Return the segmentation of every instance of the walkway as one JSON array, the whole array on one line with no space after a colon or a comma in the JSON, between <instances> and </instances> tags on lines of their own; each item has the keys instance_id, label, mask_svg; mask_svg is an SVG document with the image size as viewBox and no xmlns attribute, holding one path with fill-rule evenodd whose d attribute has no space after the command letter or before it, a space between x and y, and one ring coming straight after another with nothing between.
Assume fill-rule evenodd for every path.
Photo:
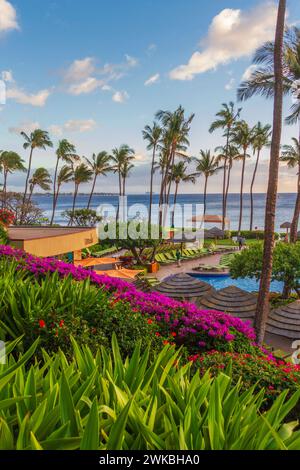
<instances>
[{"instance_id":1,"label":"walkway","mask_svg":"<svg viewBox=\"0 0 300 470\"><path fill-rule=\"evenodd\" d=\"M195 268L202 264L206 264L214 266L220 263L221 254L216 254L214 255L210 255L200 258L192 260L186 260L181 262L181 267L178 267L176 263L160 267L160 270L156 274L157 280L161 281L170 276L180 273L188 273L192 272L194 267Z\"/></svg>"}]
</instances>

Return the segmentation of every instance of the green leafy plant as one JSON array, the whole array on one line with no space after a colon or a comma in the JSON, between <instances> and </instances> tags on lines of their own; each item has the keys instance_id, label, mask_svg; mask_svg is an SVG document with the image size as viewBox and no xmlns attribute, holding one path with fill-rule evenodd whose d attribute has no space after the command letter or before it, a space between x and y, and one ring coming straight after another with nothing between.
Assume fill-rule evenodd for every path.
<instances>
[{"instance_id":1,"label":"green leafy plant","mask_svg":"<svg viewBox=\"0 0 300 470\"><path fill-rule=\"evenodd\" d=\"M277 243L274 252L272 279L283 282L284 284L283 297L288 297L291 291L294 289L300 298L300 288L298 280L300 277L300 265L299 261L300 257L300 244L295 244ZM230 273L233 278L246 277L251 277L259 280L261 276L263 255L263 247L261 243L257 243L252 246L238 255L234 257L230 265Z\"/></svg>"},{"instance_id":2,"label":"green leafy plant","mask_svg":"<svg viewBox=\"0 0 300 470\"><path fill-rule=\"evenodd\" d=\"M215 377L222 371L227 374L231 375L233 383L238 384L242 377L241 388L244 392L254 385L256 391L265 388L265 401L263 404L264 409L269 408L276 399L284 390L289 389L289 395L300 389L300 367L284 361L257 355L255 356L248 354L242 354L226 352L212 351L212 352L196 356L192 358L195 366L203 376L209 368L211 376Z\"/></svg>"},{"instance_id":3,"label":"green leafy plant","mask_svg":"<svg viewBox=\"0 0 300 470\"><path fill-rule=\"evenodd\" d=\"M66 353L70 353L71 349L70 335L74 336L80 344L87 344L95 351L100 344L110 347L113 332L117 334L121 351L124 356L131 353L137 341L141 340L144 348L151 342L154 355L156 350L161 348L162 340L155 336L155 325L148 322L146 317L135 311L127 302L118 300L107 291L91 285L90 281L75 282L71 277L61 279L57 273L49 274L44 278L40 279L20 270L16 270L16 264L1 260L0 265L0 339L4 340L11 339L24 335L23 346L28 348L39 335L41 344L48 352L57 351L59 347Z\"/></svg>"},{"instance_id":4,"label":"green leafy plant","mask_svg":"<svg viewBox=\"0 0 300 470\"><path fill-rule=\"evenodd\" d=\"M73 339L74 357L68 360L62 352L50 355L44 352L41 363L34 362L31 367L27 366L37 347L37 342L23 355L16 360L12 353L20 339L8 346L8 365L0 365L0 450L7 450L216 450L297 450L300 445L300 431L296 431L297 422L284 423L285 418L299 400L300 393L296 392L287 400L287 391L283 392L268 411L260 413L265 397L263 388L259 393L254 393L254 386L243 392L241 382L234 384L230 376L221 373L214 379L207 372L202 378L198 373L192 374L191 365L181 366L178 362L178 353L171 347L165 347L153 360L149 360L149 347L141 351L141 343L137 344L131 356L123 361L115 336L112 341L112 353L102 346L95 356L87 346L80 347Z\"/></svg>"}]
</instances>

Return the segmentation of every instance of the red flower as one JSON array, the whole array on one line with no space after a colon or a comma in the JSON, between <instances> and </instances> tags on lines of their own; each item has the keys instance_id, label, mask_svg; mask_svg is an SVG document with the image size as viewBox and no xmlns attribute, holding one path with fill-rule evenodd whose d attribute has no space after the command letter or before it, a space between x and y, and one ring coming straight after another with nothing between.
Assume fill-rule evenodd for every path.
<instances>
[{"instance_id":1,"label":"red flower","mask_svg":"<svg viewBox=\"0 0 300 470\"><path fill-rule=\"evenodd\" d=\"M159 332L157 332L154 334L158 337L160 337L161 336Z\"/></svg>"},{"instance_id":2,"label":"red flower","mask_svg":"<svg viewBox=\"0 0 300 470\"><path fill-rule=\"evenodd\" d=\"M150 319L146 322L150 325L153 323L153 320Z\"/></svg>"},{"instance_id":3,"label":"red flower","mask_svg":"<svg viewBox=\"0 0 300 470\"><path fill-rule=\"evenodd\" d=\"M177 333L176 332L172 332L171 335L172 337L176 337L177 335Z\"/></svg>"},{"instance_id":4,"label":"red flower","mask_svg":"<svg viewBox=\"0 0 300 470\"><path fill-rule=\"evenodd\" d=\"M169 341L165 340L163 342L164 345L169 345Z\"/></svg>"},{"instance_id":5,"label":"red flower","mask_svg":"<svg viewBox=\"0 0 300 470\"><path fill-rule=\"evenodd\" d=\"M63 321L65 320L61 320L59 324L59 327L62 328L63 327L65 322Z\"/></svg>"},{"instance_id":6,"label":"red flower","mask_svg":"<svg viewBox=\"0 0 300 470\"><path fill-rule=\"evenodd\" d=\"M44 320L39 320L39 324L40 328L46 328L46 324Z\"/></svg>"}]
</instances>

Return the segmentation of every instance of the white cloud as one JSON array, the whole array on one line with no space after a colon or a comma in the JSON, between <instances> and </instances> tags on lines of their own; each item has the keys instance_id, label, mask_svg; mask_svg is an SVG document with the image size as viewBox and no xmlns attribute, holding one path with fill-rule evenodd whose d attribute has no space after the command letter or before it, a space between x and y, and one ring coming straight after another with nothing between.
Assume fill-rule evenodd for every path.
<instances>
[{"instance_id":1,"label":"white cloud","mask_svg":"<svg viewBox=\"0 0 300 470\"><path fill-rule=\"evenodd\" d=\"M88 77L85 81L71 85L68 90L70 94L75 95L88 94L94 91L98 88L102 87L103 83L103 82L93 77Z\"/></svg>"},{"instance_id":2,"label":"white cloud","mask_svg":"<svg viewBox=\"0 0 300 470\"><path fill-rule=\"evenodd\" d=\"M150 43L147 49L148 54L150 54L154 53L157 49L157 45L155 43L151 43L151 45Z\"/></svg>"},{"instance_id":3,"label":"white cloud","mask_svg":"<svg viewBox=\"0 0 300 470\"><path fill-rule=\"evenodd\" d=\"M146 86L150 86L158 82L160 78L160 74L158 73L154 75L150 77L150 78L145 81L144 85Z\"/></svg>"},{"instance_id":4,"label":"white cloud","mask_svg":"<svg viewBox=\"0 0 300 470\"><path fill-rule=\"evenodd\" d=\"M133 67L137 66L138 62L139 61L135 58L127 54L125 54L125 58L127 63L129 67Z\"/></svg>"},{"instance_id":5,"label":"white cloud","mask_svg":"<svg viewBox=\"0 0 300 470\"><path fill-rule=\"evenodd\" d=\"M251 55L258 47L266 41L273 39L276 22L277 9L275 3L271 2L266 2L261 4L249 11L243 11L239 9L224 9L218 15L214 17L211 24L207 35L201 43L202 50L194 53L187 64L181 65L170 72L170 78L176 80L192 80L196 75L215 69L220 65L225 64L243 57Z\"/></svg>"},{"instance_id":6,"label":"white cloud","mask_svg":"<svg viewBox=\"0 0 300 470\"><path fill-rule=\"evenodd\" d=\"M19 135L22 131L27 133L28 134L29 134L35 130L40 128L40 126L39 122L34 122L26 121L19 124L19 125L15 127L11 127L8 129L10 133L17 134Z\"/></svg>"},{"instance_id":7,"label":"white cloud","mask_svg":"<svg viewBox=\"0 0 300 470\"><path fill-rule=\"evenodd\" d=\"M246 81L249 80L252 74L256 69L257 71L257 65L255 64L253 64L249 66L245 71L242 77L242 81Z\"/></svg>"},{"instance_id":8,"label":"white cloud","mask_svg":"<svg viewBox=\"0 0 300 470\"><path fill-rule=\"evenodd\" d=\"M16 11L12 4L9 1L5 0L0 0L0 32L7 32L11 30L15 30L20 28L19 27L17 19Z\"/></svg>"},{"instance_id":9,"label":"white cloud","mask_svg":"<svg viewBox=\"0 0 300 470\"><path fill-rule=\"evenodd\" d=\"M8 70L10 71L2 71L2 80L8 83L14 83L14 79L13 76L12 71Z\"/></svg>"},{"instance_id":10,"label":"white cloud","mask_svg":"<svg viewBox=\"0 0 300 470\"><path fill-rule=\"evenodd\" d=\"M231 78L227 84L225 86L225 90L230 91L232 88L233 90L233 88L235 84L235 79L233 78Z\"/></svg>"},{"instance_id":11,"label":"white cloud","mask_svg":"<svg viewBox=\"0 0 300 470\"><path fill-rule=\"evenodd\" d=\"M64 80L69 83L84 81L90 77L94 73L95 69L95 59L91 57L87 57L79 60L75 60L65 72L64 75Z\"/></svg>"},{"instance_id":12,"label":"white cloud","mask_svg":"<svg viewBox=\"0 0 300 470\"><path fill-rule=\"evenodd\" d=\"M36 107L43 107L46 103L47 100L51 93L49 89L42 90L34 94L27 93L23 90L17 87L15 87L7 90L7 98L15 101L20 104L30 105Z\"/></svg>"},{"instance_id":13,"label":"white cloud","mask_svg":"<svg viewBox=\"0 0 300 470\"><path fill-rule=\"evenodd\" d=\"M60 126L55 124L50 126L49 127L49 131L56 136L61 136L65 132L77 132L82 133L91 131L95 129L97 124L93 119L90 119L86 120L70 120L66 122L62 125Z\"/></svg>"},{"instance_id":14,"label":"white cloud","mask_svg":"<svg viewBox=\"0 0 300 470\"><path fill-rule=\"evenodd\" d=\"M117 91L113 94L112 98L114 102L121 104L125 102L125 101L129 99L129 96L127 92L125 91Z\"/></svg>"},{"instance_id":15,"label":"white cloud","mask_svg":"<svg viewBox=\"0 0 300 470\"><path fill-rule=\"evenodd\" d=\"M50 125L48 129L51 135L52 134L56 136L59 137L63 135L63 128L61 126L57 125Z\"/></svg>"},{"instance_id":16,"label":"white cloud","mask_svg":"<svg viewBox=\"0 0 300 470\"><path fill-rule=\"evenodd\" d=\"M96 60L91 57L83 58L85 59L75 60L63 74L64 81L68 86L67 91L71 94L76 95L87 94L91 93L97 89L101 89L104 91L114 91L109 85L112 81L116 81L120 79L131 69L137 66L138 60L130 55L126 54L123 62L116 64L105 63L102 67L96 67Z\"/></svg>"}]
</instances>

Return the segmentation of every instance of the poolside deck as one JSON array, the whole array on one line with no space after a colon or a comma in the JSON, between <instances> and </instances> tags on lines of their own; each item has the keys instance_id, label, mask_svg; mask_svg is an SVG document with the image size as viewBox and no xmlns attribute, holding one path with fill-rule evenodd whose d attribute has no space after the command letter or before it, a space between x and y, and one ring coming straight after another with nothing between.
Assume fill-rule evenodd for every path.
<instances>
[{"instance_id":1,"label":"poolside deck","mask_svg":"<svg viewBox=\"0 0 300 470\"><path fill-rule=\"evenodd\" d=\"M208 264L214 266L219 265L222 254L216 254L214 255L209 255L204 257L200 259L188 260L181 262L181 267L178 267L176 263L170 265L162 266L156 275L157 279L161 281L175 274L182 273L188 273L192 272L194 267L195 268L202 264Z\"/></svg>"}]
</instances>

